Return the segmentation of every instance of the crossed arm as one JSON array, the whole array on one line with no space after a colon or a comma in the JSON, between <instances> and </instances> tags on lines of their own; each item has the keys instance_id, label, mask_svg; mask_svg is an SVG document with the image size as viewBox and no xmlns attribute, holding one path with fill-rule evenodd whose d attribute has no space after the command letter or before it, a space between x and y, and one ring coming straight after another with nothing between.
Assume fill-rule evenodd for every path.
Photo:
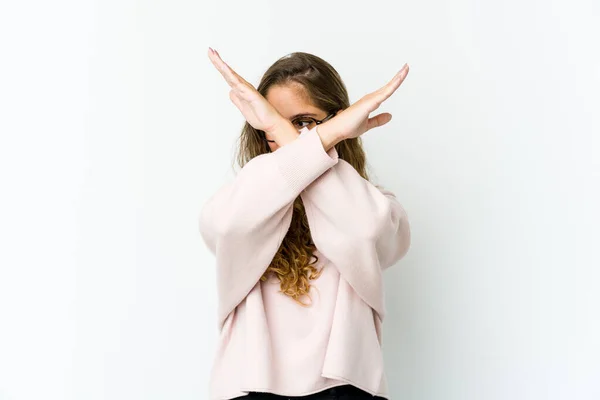
<instances>
[{"instance_id":1,"label":"crossed arm","mask_svg":"<svg viewBox=\"0 0 600 400\"><path fill-rule=\"evenodd\" d=\"M234 180L221 187L203 206L199 218L199 226L202 238L217 260L217 289L222 299L219 303L219 315L224 319L254 287L277 252L289 228L292 219L294 199L302 195L313 240L320 252L333 262L351 286L366 298L374 293L373 288L381 287L381 275L383 270L393 265L405 255L410 245L410 230L406 213L392 192L375 186L365 179L347 162L339 158L335 146L326 152L316 129L304 132L298 138L274 152L263 154L252 159L240 170Z\"/></svg>"},{"instance_id":2,"label":"crossed arm","mask_svg":"<svg viewBox=\"0 0 600 400\"><path fill-rule=\"evenodd\" d=\"M228 269L245 268L247 263L256 265L254 276L260 277L278 249L291 222L293 201L300 195L304 203L312 236L318 249L328 258L335 262L341 263L358 250L370 252L376 258L382 270L392 266L406 254L410 246L410 228L406 212L393 193L366 180L347 162L339 158L334 146L325 152L316 129L304 131L297 139L272 153L264 154L254 158L244 166L233 181L225 185L206 202L201 212L200 229L203 239L213 254L226 260Z\"/></svg>"}]
</instances>

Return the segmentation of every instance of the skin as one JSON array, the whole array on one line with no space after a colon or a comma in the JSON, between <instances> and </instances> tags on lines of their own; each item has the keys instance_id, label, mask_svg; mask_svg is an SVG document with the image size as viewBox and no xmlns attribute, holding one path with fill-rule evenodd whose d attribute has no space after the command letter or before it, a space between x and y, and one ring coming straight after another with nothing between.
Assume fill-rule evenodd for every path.
<instances>
[{"instance_id":1,"label":"skin","mask_svg":"<svg viewBox=\"0 0 600 400\"><path fill-rule=\"evenodd\" d=\"M253 85L248 82L233 70L228 64L223 61L217 51L209 47L208 54L210 60L224 78L231 88L229 95L231 100L241 112L248 123L256 129L264 131L268 139L275 140L278 148L296 139L300 135L297 129L286 116L293 115L294 110L303 110L311 105L303 104L298 97L299 92L292 87L280 87L267 94L273 104L260 94ZM336 116L319 125L316 130L326 151L342 140L358 137L370 129L381 126L389 122L393 116L389 113L383 113L370 117L369 114L378 108L388 98L394 93L407 76L409 68L406 63L386 85L377 90L366 95L346 109L339 111ZM286 95L296 98L293 102L294 106L284 104Z\"/></svg>"},{"instance_id":2,"label":"skin","mask_svg":"<svg viewBox=\"0 0 600 400\"><path fill-rule=\"evenodd\" d=\"M277 85L271 87L268 91L266 97L267 101L275 108L282 117L291 123L295 116L299 114L314 114L309 116L318 120L325 118L328 113L312 105L303 95L302 88L297 85ZM319 135L325 149L335 144L335 138L328 140L326 136ZM281 144L269 142L270 151L275 151L285 143ZM270 140L275 140L270 133L265 136ZM290 133L290 138L295 138ZM317 131L320 129L317 126Z\"/></svg>"}]
</instances>

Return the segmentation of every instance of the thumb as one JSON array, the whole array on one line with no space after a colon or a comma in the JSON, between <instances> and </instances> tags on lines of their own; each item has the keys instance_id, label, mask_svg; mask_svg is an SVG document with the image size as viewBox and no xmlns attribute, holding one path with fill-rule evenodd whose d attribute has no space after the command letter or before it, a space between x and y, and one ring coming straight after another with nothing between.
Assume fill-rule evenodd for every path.
<instances>
[{"instance_id":1,"label":"thumb","mask_svg":"<svg viewBox=\"0 0 600 400\"><path fill-rule=\"evenodd\" d=\"M373 128L381 126L387 123L392 119L392 115L389 113L382 113L368 119L367 123L367 127L366 129L367 131Z\"/></svg>"}]
</instances>

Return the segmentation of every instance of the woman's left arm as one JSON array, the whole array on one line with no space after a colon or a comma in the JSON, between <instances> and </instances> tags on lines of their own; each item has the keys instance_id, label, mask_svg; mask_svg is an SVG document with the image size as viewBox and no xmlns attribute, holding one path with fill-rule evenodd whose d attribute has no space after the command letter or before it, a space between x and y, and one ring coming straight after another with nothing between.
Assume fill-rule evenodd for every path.
<instances>
[{"instance_id":1,"label":"woman's left arm","mask_svg":"<svg viewBox=\"0 0 600 400\"><path fill-rule=\"evenodd\" d=\"M406 211L391 191L374 185L363 177L345 160L339 158L339 162L314 181L301 193L313 239L318 249L328 258L335 262L355 265L360 270L361 265L373 258L377 259L380 269L384 270L398 262L408 251L411 240L410 227ZM330 154L336 152L335 147L329 150Z\"/></svg>"}]
</instances>

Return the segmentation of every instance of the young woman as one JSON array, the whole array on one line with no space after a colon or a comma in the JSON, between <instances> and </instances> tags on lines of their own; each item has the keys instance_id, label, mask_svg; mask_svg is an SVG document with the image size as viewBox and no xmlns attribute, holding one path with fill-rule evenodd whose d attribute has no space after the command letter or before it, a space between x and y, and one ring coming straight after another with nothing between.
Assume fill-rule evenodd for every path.
<instances>
[{"instance_id":1,"label":"young woman","mask_svg":"<svg viewBox=\"0 0 600 400\"><path fill-rule=\"evenodd\" d=\"M256 89L223 61L217 52L209 48L208 57L230 86L230 98L246 119L241 135L237 158L241 168L233 181L223 185L202 207L199 220L202 238L216 258L217 274L219 344L210 377L210 400L244 399L389 399L382 355L382 324L385 313L382 272L405 256L410 246L410 230L406 212L393 193L370 182L365 169L366 161L360 135L391 120L391 113L368 116L402 84L408 72L407 64L385 86L350 105L345 85L333 67L317 56L300 52L290 54L276 61L266 72Z\"/></svg>"}]
</instances>

